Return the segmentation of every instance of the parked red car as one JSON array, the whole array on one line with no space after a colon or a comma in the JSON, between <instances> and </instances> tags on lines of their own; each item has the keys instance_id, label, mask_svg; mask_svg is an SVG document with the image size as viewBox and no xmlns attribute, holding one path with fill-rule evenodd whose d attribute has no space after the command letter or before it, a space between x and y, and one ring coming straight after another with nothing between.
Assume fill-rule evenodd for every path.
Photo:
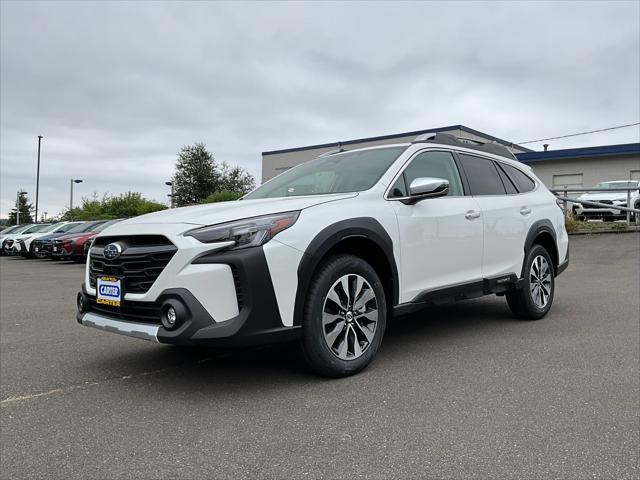
<instances>
[{"instance_id":1,"label":"parked red car","mask_svg":"<svg viewBox=\"0 0 640 480\"><path fill-rule=\"evenodd\" d=\"M76 262L81 262L85 260L88 249L85 248L85 244L89 245L92 239L100 232L109 226L120 221L119 219L100 222L96 222L91 230L84 232L66 235L57 238L53 240L52 257L55 260L72 260Z\"/></svg>"}]
</instances>

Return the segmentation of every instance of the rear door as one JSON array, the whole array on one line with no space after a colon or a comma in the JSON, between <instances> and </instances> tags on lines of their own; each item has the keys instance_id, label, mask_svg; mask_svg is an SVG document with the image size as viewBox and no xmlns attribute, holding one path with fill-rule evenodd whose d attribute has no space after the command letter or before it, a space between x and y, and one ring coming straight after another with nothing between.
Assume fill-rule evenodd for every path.
<instances>
[{"instance_id":1,"label":"rear door","mask_svg":"<svg viewBox=\"0 0 640 480\"><path fill-rule=\"evenodd\" d=\"M528 179L532 185L531 191L536 184L516 168L484 157L457 152L469 184L471 193L478 203L484 220L483 225L484 245L482 263L482 274L485 279L513 273L520 277L524 255L524 244L534 216L535 206L529 203L526 192L521 194L514 179L516 173L506 171L507 166L526 178L518 180L524 182Z\"/></svg>"},{"instance_id":2,"label":"rear door","mask_svg":"<svg viewBox=\"0 0 640 480\"><path fill-rule=\"evenodd\" d=\"M478 204L473 197L465 196L462 179L452 152L440 150L419 151L395 181L388 194L388 199L406 197L410 183L416 178L425 177L443 178L449 181L450 187L448 196L423 200L410 206L397 201L392 202L398 218L401 256L401 302L411 301L421 293L480 280L483 236L482 223Z\"/></svg>"}]
</instances>

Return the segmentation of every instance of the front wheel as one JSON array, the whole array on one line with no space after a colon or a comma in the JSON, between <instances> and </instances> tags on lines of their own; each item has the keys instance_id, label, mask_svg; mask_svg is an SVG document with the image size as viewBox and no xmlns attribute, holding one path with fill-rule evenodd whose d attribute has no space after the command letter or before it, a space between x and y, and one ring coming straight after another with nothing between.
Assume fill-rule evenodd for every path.
<instances>
[{"instance_id":1,"label":"front wheel","mask_svg":"<svg viewBox=\"0 0 640 480\"><path fill-rule=\"evenodd\" d=\"M360 258L352 255L335 255L322 262L312 280L309 290L303 318L302 351L306 362L313 371L321 375L331 377L343 377L355 374L363 369L372 361L378 350L385 332L387 311L384 288L375 270L366 262Z\"/></svg>"},{"instance_id":2,"label":"front wheel","mask_svg":"<svg viewBox=\"0 0 640 480\"><path fill-rule=\"evenodd\" d=\"M550 309L554 298L555 284L554 268L550 255L542 245L534 245L525 257L525 263L523 284L521 289L506 294L508 304L512 312L516 317L527 320L535 320L543 318Z\"/></svg>"}]
</instances>

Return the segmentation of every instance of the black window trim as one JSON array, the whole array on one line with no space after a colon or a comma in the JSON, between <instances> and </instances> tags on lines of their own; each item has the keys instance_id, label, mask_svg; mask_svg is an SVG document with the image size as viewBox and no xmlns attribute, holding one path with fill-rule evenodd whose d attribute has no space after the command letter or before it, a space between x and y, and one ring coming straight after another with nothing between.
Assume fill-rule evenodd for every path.
<instances>
[{"instance_id":1,"label":"black window trim","mask_svg":"<svg viewBox=\"0 0 640 480\"><path fill-rule=\"evenodd\" d=\"M438 198L460 198L469 196L469 187L466 175L461 167L461 165L455 150L438 147L434 147L432 148L424 148L417 151L401 166L399 170L394 176L387 187L384 194L383 198L388 201L396 201L405 200L411 197L390 197L391 190L399 178L399 177L404 175L404 172L418 155L429 152L445 152L451 154L459 174L463 189L463 195L448 195ZM406 178L404 178L405 188L408 193L408 185L406 185Z\"/></svg>"}]
</instances>

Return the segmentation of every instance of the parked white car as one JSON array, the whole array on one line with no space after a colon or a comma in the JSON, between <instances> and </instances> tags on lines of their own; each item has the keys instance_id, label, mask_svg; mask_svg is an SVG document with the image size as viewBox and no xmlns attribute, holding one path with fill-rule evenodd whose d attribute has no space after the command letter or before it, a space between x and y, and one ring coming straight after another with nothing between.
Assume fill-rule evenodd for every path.
<instances>
[{"instance_id":1,"label":"parked white car","mask_svg":"<svg viewBox=\"0 0 640 480\"><path fill-rule=\"evenodd\" d=\"M1 242L0 246L2 250L3 254L16 254L18 250L14 248L16 239L19 237L26 237L39 231L51 225L49 224L29 224L24 226L21 228L17 229L6 235L4 237Z\"/></svg>"},{"instance_id":2,"label":"parked white car","mask_svg":"<svg viewBox=\"0 0 640 480\"><path fill-rule=\"evenodd\" d=\"M618 181L609 181L599 183L592 188L597 189L636 188L632 192L629 204L626 191L604 191L600 192L596 191L582 194L576 200L596 202L614 206L619 206L640 209L640 181L636 180L622 180ZM597 218L609 219L626 218L626 212L604 206L574 204L572 213L580 219Z\"/></svg>"},{"instance_id":3,"label":"parked white car","mask_svg":"<svg viewBox=\"0 0 640 480\"><path fill-rule=\"evenodd\" d=\"M563 213L550 192L528 167L513 159L508 149L495 144L471 145L444 134L419 136L415 142L331 153L286 171L237 201L166 210L123 221L96 235L89 253L83 287L77 298L77 319L82 325L162 343L185 345L232 345L297 340L310 367L319 374L336 377L357 373L373 359L382 341L388 319L448 300L464 299L490 294L505 295L512 312L519 318L535 320L546 316L555 295L555 279L568 265L569 253Z\"/></svg>"},{"instance_id":4,"label":"parked white car","mask_svg":"<svg viewBox=\"0 0 640 480\"><path fill-rule=\"evenodd\" d=\"M57 233L63 233L84 222L77 222L64 221L53 224L51 224L37 231L26 232L15 237L13 244L14 253L30 258L34 256L34 241L37 239L50 234Z\"/></svg>"}]
</instances>

